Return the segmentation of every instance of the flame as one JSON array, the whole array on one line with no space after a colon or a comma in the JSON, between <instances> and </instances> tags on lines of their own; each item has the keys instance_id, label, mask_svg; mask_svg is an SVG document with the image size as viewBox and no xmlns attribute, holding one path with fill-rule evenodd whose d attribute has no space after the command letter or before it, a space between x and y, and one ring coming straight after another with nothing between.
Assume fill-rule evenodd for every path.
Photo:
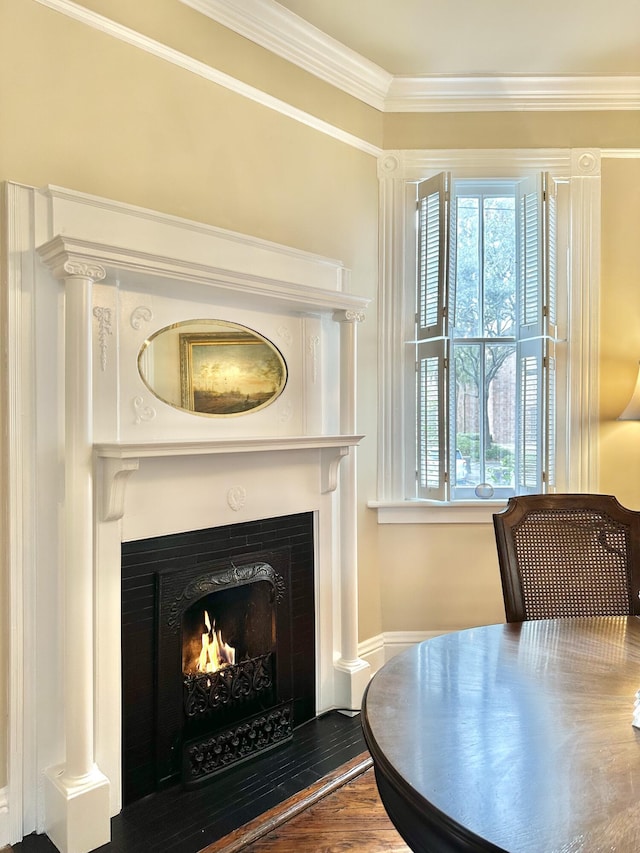
<instances>
[{"instance_id":1,"label":"flame","mask_svg":"<svg viewBox=\"0 0 640 853\"><path fill-rule=\"evenodd\" d=\"M202 635L202 646L197 665L198 672L215 672L227 666L235 664L235 649L222 640L220 629L216 629L215 619L212 626L208 611L204 611L204 617L205 625L207 630Z\"/></svg>"}]
</instances>

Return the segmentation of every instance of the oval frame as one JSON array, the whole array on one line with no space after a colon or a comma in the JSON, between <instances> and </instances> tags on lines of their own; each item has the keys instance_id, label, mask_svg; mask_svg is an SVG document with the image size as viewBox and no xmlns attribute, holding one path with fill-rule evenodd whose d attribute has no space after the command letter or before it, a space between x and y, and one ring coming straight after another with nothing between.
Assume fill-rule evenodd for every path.
<instances>
[{"instance_id":1,"label":"oval frame","mask_svg":"<svg viewBox=\"0 0 640 853\"><path fill-rule=\"evenodd\" d=\"M185 413L214 418L234 417L259 411L274 403L286 386L288 375L287 364L280 350L267 338L246 326L228 321L213 319L184 320L161 328L145 340L138 354L138 372L145 385L157 399ZM144 371L155 372L150 366L154 345L163 335L167 336L164 358L172 371L171 363L177 356L179 381L172 375L172 391L164 396L154 378L150 378Z\"/></svg>"}]
</instances>

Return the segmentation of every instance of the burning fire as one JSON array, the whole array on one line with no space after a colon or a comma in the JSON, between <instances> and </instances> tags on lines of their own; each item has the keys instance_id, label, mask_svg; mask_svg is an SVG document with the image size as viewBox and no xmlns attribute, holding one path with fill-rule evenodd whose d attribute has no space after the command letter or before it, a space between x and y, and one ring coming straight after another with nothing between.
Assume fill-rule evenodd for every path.
<instances>
[{"instance_id":1,"label":"burning fire","mask_svg":"<svg viewBox=\"0 0 640 853\"><path fill-rule=\"evenodd\" d=\"M235 664L235 649L222 640L220 629L216 629L215 619L212 626L208 611L204 611L204 617L205 625L207 629L202 635L202 648L198 659L197 670L200 672L215 672L227 666Z\"/></svg>"}]
</instances>

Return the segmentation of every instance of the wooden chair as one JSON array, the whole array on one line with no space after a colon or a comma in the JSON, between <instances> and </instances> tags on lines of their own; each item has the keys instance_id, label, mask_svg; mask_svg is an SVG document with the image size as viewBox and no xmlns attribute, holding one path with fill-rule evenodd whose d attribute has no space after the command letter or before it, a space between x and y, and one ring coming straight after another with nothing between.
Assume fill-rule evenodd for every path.
<instances>
[{"instance_id":1,"label":"wooden chair","mask_svg":"<svg viewBox=\"0 0 640 853\"><path fill-rule=\"evenodd\" d=\"M550 494L512 497L504 510L493 516L507 622L563 617L598 616L640 614L640 513L623 507L614 496L591 494Z\"/></svg>"}]
</instances>

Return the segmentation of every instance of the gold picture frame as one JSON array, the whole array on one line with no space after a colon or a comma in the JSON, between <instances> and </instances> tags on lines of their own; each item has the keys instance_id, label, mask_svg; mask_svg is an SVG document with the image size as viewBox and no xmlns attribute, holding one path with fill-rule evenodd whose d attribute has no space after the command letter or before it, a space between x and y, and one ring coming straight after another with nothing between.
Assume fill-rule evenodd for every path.
<instances>
[{"instance_id":1,"label":"gold picture frame","mask_svg":"<svg viewBox=\"0 0 640 853\"><path fill-rule=\"evenodd\" d=\"M183 333L179 334L182 408L192 412L219 417L240 415L262 409L274 402L284 389L287 379L287 366L279 350L269 341L251 330L234 326L227 331Z\"/></svg>"}]
</instances>

